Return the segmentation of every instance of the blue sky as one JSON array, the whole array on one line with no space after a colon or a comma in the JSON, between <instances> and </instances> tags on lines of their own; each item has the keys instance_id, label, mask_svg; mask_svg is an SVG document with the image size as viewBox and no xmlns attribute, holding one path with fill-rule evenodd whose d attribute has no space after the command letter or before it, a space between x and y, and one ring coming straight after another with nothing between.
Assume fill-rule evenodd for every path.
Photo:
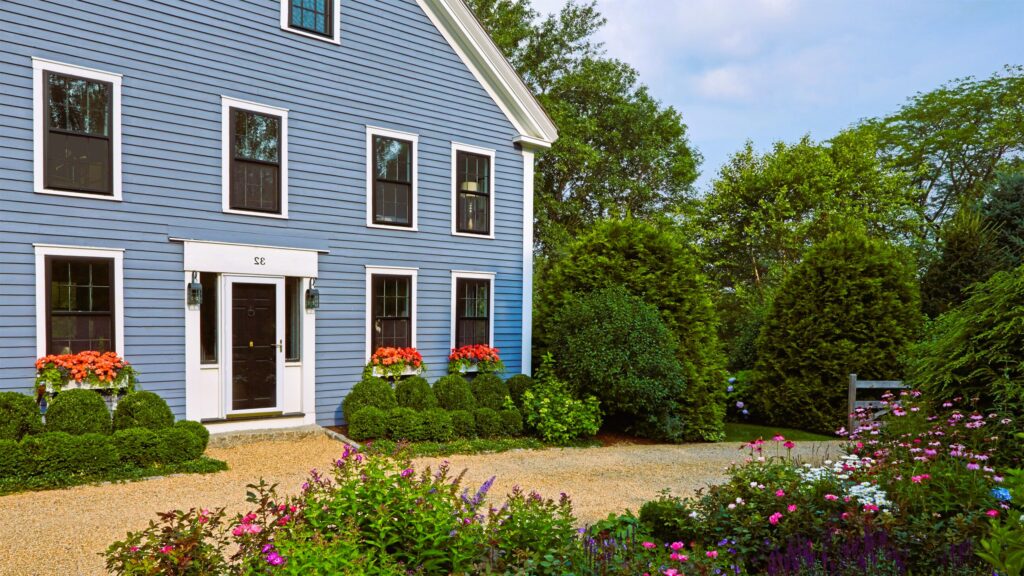
<instances>
[{"instance_id":1,"label":"blue sky","mask_svg":"<svg viewBox=\"0 0 1024 576\"><path fill-rule=\"evenodd\" d=\"M655 97L681 111L692 141L705 157L698 186L705 189L728 157L750 139L761 151L777 140L792 141L807 133L822 140L860 119L894 111L913 93L930 90L950 79L970 75L987 76L1009 64L1024 64L1024 0L598 0L598 6L609 22L600 35L610 55L633 64ZM534 7L545 14L559 9L566 0L533 0Z\"/></svg>"}]
</instances>

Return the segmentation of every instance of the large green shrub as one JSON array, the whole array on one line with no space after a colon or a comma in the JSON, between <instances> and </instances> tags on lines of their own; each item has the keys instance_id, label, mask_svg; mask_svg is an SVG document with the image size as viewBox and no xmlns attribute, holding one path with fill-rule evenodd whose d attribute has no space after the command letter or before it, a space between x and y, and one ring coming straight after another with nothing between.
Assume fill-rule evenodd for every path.
<instances>
[{"instance_id":1,"label":"large green shrub","mask_svg":"<svg viewBox=\"0 0 1024 576\"><path fill-rule=\"evenodd\" d=\"M356 412L348 422L348 433L351 438L358 441L385 438L387 435L387 413L380 409L374 406L365 406Z\"/></svg>"},{"instance_id":2,"label":"large green shrub","mask_svg":"<svg viewBox=\"0 0 1024 576\"><path fill-rule=\"evenodd\" d=\"M50 432L65 432L71 434L83 434L90 433L111 434L111 415L101 395L92 390L82 389L62 391L49 405L46 414L46 430Z\"/></svg>"},{"instance_id":3,"label":"large green shrub","mask_svg":"<svg viewBox=\"0 0 1024 576\"><path fill-rule=\"evenodd\" d=\"M199 458L202 454L202 440L194 431L181 427L171 427L155 431L159 441L157 447L157 461L161 464L176 464Z\"/></svg>"},{"instance_id":4,"label":"large green shrub","mask_svg":"<svg viewBox=\"0 0 1024 576\"><path fill-rule=\"evenodd\" d=\"M421 412L423 423L425 439L437 442L448 442L454 438L454 431L451 413L442 409L437 408L433 408Z\"/></svg>"},{"instance_id":5,"label":"large green shrub","mask_svg":"<svg viewBox=\"0 0 1024 576\"><path fill-rule=\"evenodd\" d=\"M139 427L157 430L172 426L174 422L174 417L166 401L158 395L149 391L137 391L129 394L119 401L113 415L113 430L120 430Z\"/></svg>"},{"instance_id":6,"label":"large green shrub","mask_svg":"<svg viewBox=\"0 0 1024 576\"><path fill-rule=\"evenodd\" d=\"M26 435L42 433L43 428L39 408L34 400L27 395L16 392L0 392L0 440L19 440Z\"/></svg>"},{"instance_id":7,"label":"large green shrub","mask_svg":"<svg viewBox=\"0 0 1024 576\"><path fill-rule=\"evenodd\" d=\"M174 427L186 429L194 434L199 441L201 449L200 452L205 452L210 436L209 430L199 422L186 420L182 420L174 423Z\"/></svg>"},{"instance_id":8,"label":"large green shrub","mask_svg":"<svg viewBox=\"0 0 1024 576\"><path fill-rule=\"evenodd\" d=\"M492 438L501 435L503 428L503 424L499 412L490 408L482 407L477 409L473 412L477 434L483 438Z\"/></svg>"},{"instance_id":9,"label":"large green shrub","mask_svg":"<svg viewBox=\"0 0 1024 576\"><path fill-rule=\"evenodd\" d=\"M518 374L511 377L505 382L508 387L510 396L516 407L521 409L522 405L522 395L532 384L532 378L523 374Z\"/></svg>"},{"instance_id":10,"label":"large green shrub","mask_svg":"<svg viewBox=\"0 0 1024 576\"><path fill-rule=\"evenodd\" d=\"M438 403L433 391L426 379L419 376L412 376L398 381L395 386L395 394L398 406L411 408L418 411L422 411L437 407Z\"/></svg>"},{"instance_id":11,"label":"large green shrub","mask_svg":"<svg viewBox=\"0 0 1024 576\"><path fill-rule=\"evenodd\" d=\"M522 435L524 427L522 414L517 408L510 408L499 411L499 416L501 420L501 434L507 436L514 437Z\"/></svg>"},{"instance_id":12,"label":"large green shrub","mask_svg":"<svg viewBox=\"0 0 1024 576\"><path fill-rule=\"evenodd\" d=\"M114 470L120 465L120 456L109 435L105 434L89 433L74 435L63 432L50 432L39 435L25 437L21 445L25 459L24 477L35 477L44 479L50 485L61 485L71 483L75 476L100 474Z\"/></svg>"},{"instance_id":13,"label":"large green shrub","mask_svg":"<svg viewBox=\"0 0 1024 576\"><path fill-rule=\"evenodd\" d=\"M666 326L678 342L677 354L689 401L682 405L683 437L690 439L717 440L723 436L725 372L725 361L717 336L717 320L708 285L691 248L683 243L672 228L627 218L623 220L606 220L598 223L585 235L567 246L565 256L554 262L538 278L537 305L535 313L537 342L541 348L550 344L558 326L553 317L559 309L582 294L619 285L658 309Z\"/></svg>"},{"instance_id":14,"label":"large green shrub","mask_svg":"<svg viewBox=\"0 0 1024 576\"><path fill-rule=\"evenodd\" d=\"M16 478L24 475L28 468L28 460L20 443L16 440L0 438L0 478Z\"/></svg>"},{"instance_id":15,"label":"large green shrub","mask_svg":"<svg viewBox=\"0 0 1024 576\"><path fill-rule=\"evenodd\" d=\"M541 439L553 443L566 444L580 437L596 434L602 422L599 401L592 396L581 399L574 398L567 384L555 375L553 358L550 353L545 355L532 387L523 394L524 417L531 428L537 432Z\"/></svg>"},{"instance_id":16,"label":"large green shrub","mask_svg":"<svg viewBox=\"0 0 1024 576\"><path fill-rule=\"evenodd\" d=\"M833 234L809 251L804 260L794 269L778 291L758 340L758 357L752 401L752 417L773 424L829 433L846 422L848 375L855 372L863 379L897 379L902 376L901 357L918 333L922 320L912 258L907 254L853 227Z\"/></svg>"},{"instance_id":17,"label":"large green shrub","mask_svg":"<svg viewBox=\"0 0 1024 576\"><path fill-rule=\"evenodd\" d=\"M476 427L473 413L467 410L454 410L449 412L455 437L460 438L472 438L476 437Z\"/></svg>"},{"instance_id":18,"label":"large green shrub","mask_svg":"<svg viewBox=\"0 0 1024 576\"><path fill-rule=\"evenodd\" d=\"M399 407L388 411L386 418L386 426L389 437L396 440L417 441L422 441L428 439L429 435L424 422L422 414L410 408Z\"/></svg>"},{"instance_id":19,"label":"large green shrub","mask_svg":"<svg viewBox=\"0 0 1024 576\"><path fill-rule=\"evenodd\" d=\"M478 406L494 410L498 410L502 409L506 398L510 396L509 387L502 378L495 374L490 373L476 375L470 383L471 388Z\"/></svg>"},{"instance_id":20,"label":"large green shrub","mask_svg":"<svg viewBox=\"0 0 1024 576\"><path fill-rule=\"evenodd\" d=\"M159 461L160 456L159 451L160 439L155 431L145 428L130 428L116 431L112 437L112 443L117 449L123 461L128 464L139 467L147 467Z\"/></svg>"},{"instance_id":21,"label":"large green shrub","mask_svg":"<svg viewBox=\"0 0 1024 576\"><path fill-rule=\"evenodd\" d=\"M436 381L433 388L437 400L440 407L446 410L472 410L477 407L477 403L469 384L461 375L455 374L451 374L443 377Z\"/></svg>"},{"instance_id":22,"label":"large green shrub","mask_svg":"<svg viewBox=\"0 0 1024 576\"><path fill-rule=\"evenodd\" d=\"M922 341L914 345L909 355L907 380L910 384L921 389L936 400L946 400L956 396L977 397L991 404L1000 404L1019 416L1024 413L1024 364L1021 360L1024 349L1024 265L1013 270L997 273L986 282L975 286L966 302L943 315L930 324Z\"/></svg>"},{"instance_id":23,"label":"large green shrub","mask_svg":"<svg viewBox=\"0 0 1024 576\"><path fill-rule=\"evenodd\" d=\"M357 383L345 397L342 403L343 414L346 422L350 422L353 415L362 408L366 406L374 406L386 411L398 406L394 390L386 380L377 377L367 376Z\"/></svg>"},{"instance_id":24,"label":"large green shrub","mask_svg":"<svg viewBox=\"0 0 1024 576\"><path fill-rule=\"evenodd\" d=\"M688 402L696 404L703 400L698 397L689 398L683 394L686 388L676 353L676 342L665 326L657 309L620 287L613 287L580 296L566 304L555 316L556 328L552 330L551 348L556 356L561 359L559 371L572 387L576 397L592 395L599 399L607 417L632 432L642 436L673 441L683 440L682 406Z\"/></svg>"}]
</instances>

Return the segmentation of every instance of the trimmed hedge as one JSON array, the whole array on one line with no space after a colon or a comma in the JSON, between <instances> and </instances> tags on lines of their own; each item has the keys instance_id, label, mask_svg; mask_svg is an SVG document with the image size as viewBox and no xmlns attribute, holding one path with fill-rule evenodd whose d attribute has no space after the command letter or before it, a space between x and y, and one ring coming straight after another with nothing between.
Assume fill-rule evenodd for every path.
<instances>
[{"instance_id":1,"label":"trimmed hedge","mask_svg":"<svg viewBox=\"0 0 1024 576\"><path fill-rule=\"evenodd\" d=\"M202 441L194 432L182 427L171 427L156 431L159 441L157 452L158 461L165 464L176 464L198 458L202 455Z\"/></svg>"},{"instance_id":2,"label":"trimmed hedge","mask_svg":"<svg viewBox=\"0 0 1024 576\"><path fill-rule=\"evenodd\" d=\"M114 431L132 428L145 428L153 430L159 430L174 425L174 416L165 400L157 394L147 391L137 391L129 394L119 401L113 415L113 427Z\"/></svg>"},{"instance_id":3,"label":"trimmed hedge","mask_svg":"<svg viewBox=\"0 0 1024 576\"><path fill-rule=\"evenodd\" d=\"M131 428L117 431L112 435L112 442L120 454L123 461L132 465L140 467L146 467L159 462L159 445L161 440L155 431L145 428Z\"/></svg>"},{"instance_id":4,"label":"trimmed hedge","mask_svg":"<svg viewBox=\"0 0 1024 576\"><path fill-rule=\"evenodd\" d=\"M387 413L376 406L365 406L355 413L349 421L348 428L348 433L351 438L358 441L372 439L385 438L387 435Z\"/></svg>"},{"instance_id":5,"label":"trimmed hedge","mask_svg":"<svg viewBox=\"0 0 1024 576\"><path fill-rule=\"evenodd\" d=\"M97 391L83 389L61 391L49 405L46 415L46 431L51 432L63 432L75 435L91 433L106 434L111 434L111 415L101 395Z\"/></svg>"},{"instance_id":6,"label":"trimmed hedge","mask_svg":"<svg viewBox=\"0 0 1024 576\"><path fill-rule=\"evenodd\" d=\"M399 407L391 410L387 413L386 426L389 436L396 440L404 440L414 442L428 439L429 434L424 424L424 419L420 413L410 408Z\"/></svg>"},{"instance_id":7,"label":"trimmed hedge","mask_svg":"<svg viewBox=\"0 0 1024 576\"><path fill-rule=\"evenodd\" d=\"M434 408L425 411L421 413L424 428L428 440L439 442L447 442L451 440L455 437L451 413L442 409Z\"/></svg>"},{"instance_id":8,"label":"trimmed hedge","mask_svg":"<svg viewBox=\"0 0 1024 576\"><path fill-rule=\"evenodd\" d=\"M502 420L497 410L485 407L476 409L473 413L477 434L483 438L493 438L501 435L503 429Z\"/></svg>"},{"instance_id":9,"label":"trimmed hedge","mask_svg":"<svg viewBox=\"0 0 1024 576\"><path fill-rule=\"evenodd\" d=\"M205 452L208 445L210 434L209 430L199 422L187 420L182 420L174 423L175 427L188 430L196 436L199 440L201 448L200 453Z\"/></svg>"},{"instance_id":10,"label":"trimmed hedge","mask_svg":"<svg viewBox=\"0 0 1024 576\"><path fill-rule=\"evenodd\" d=\"M473 413L467 410L454 410L449 412L452 423L454 435L458 438L476 438L476 427Z\"/></svg>"},{"instance_id":11,"label":"trimmed hedge","mask_svg":"<svg viewBox=\"0 0 1024 576\"><path fill-rule=\"evenodd\" d=\"M479 407L495 410L499 410L503 409L506 397L510 396L509 386L496 374L487 373L477 375L470 384L472 392Z\"/></svg>"},{"instance_id":12,"label":"trimmed hedge","mask_svg":"<svg viewBox=\"0 0 1024 576\"><path fill-rule=\"evenodd\" d=\"M38 405L30 396L16 392L0 392L0 440L21 440L24 436L43 432L43 425Z\"/></svg>"},{"instance_id":13,"label":"trimmed hedge","mask_svg":"<svg viewBox=\"0 0 1024 576\"><path fill-rule=\"evenodd\" d=\"M522 396L532 385L533 381L531 377L523 374L518 374L509 378L506 382L509 390L509 394L517 408L522 410Z\"/></svg>"},{"instance_id":14,"label":"trimmed hedge","mask_svg":"<svg viewBox=\"0 0 1024 576\"><path fill-rule=\"evenodd\" d=\"M473 410L477 407L477 403L469 384L461 375L455 374L451 374L443 377L436 381L433 388L436 397L441 408L448 410Z\"/></svg>"},{"instance_id":15,"label":"trimmed hedge","mask_svg":"<svg viewBox=\"0 0 1024 576\"><path fill-rule=\"evenodd\" d=\"M524 429L523 418L521 412L517 409L506 409L498 412L501 421L501 425L502 434L506 436L522 436Z\"/></svg>"},{"instance_id":16,"label":"trimmed hedge","mask_svg":"<svg viewBox=\"0 0 1024 576\"><path fill-rule=\"evenodd\" d=\"M374 406L382 410L387 411L398 407L395 392L387 381L378 377L367 376L357 383L345 397L342 403L343 414L346 422L351 422L352 416L362 408L366 406Z\"/></svg>"},{"instance_id":17,"label":"trimmed hedge","mask_svg":"<svg viewBox=\"0 0 1024 576\"><path fill-rule=\"evenodd\" d=\"M398 406L403 407L411 408L418 411L423 411L434 408L437 408L438 404L436 397L427 380L419 376L414 376L397 381L395 387L395 394Z\"/></svg>"}]
</instances>

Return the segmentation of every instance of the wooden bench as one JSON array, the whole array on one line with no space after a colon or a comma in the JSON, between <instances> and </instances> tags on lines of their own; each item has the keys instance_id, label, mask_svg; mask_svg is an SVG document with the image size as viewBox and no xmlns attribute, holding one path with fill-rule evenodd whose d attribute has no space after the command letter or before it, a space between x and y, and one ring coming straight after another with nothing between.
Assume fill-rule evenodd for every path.
<instances>
[{"instance_id":1,"label":"wooden bench","mask_svg":"<svg viewBox=\"0 0 1024 576\"><path fill-rule=\"evenodd\" d=\"M900 380L858 380L857 374L849 374L848 403L848 429L851 433L859 426L860 420L855 421L853 414L857 408L863 408L870 411L868 420L872 421L889 412L890 406L883 406L880 400L858 400L858 390L900 390L909 388Z\"/></svg>"}]
</instances>

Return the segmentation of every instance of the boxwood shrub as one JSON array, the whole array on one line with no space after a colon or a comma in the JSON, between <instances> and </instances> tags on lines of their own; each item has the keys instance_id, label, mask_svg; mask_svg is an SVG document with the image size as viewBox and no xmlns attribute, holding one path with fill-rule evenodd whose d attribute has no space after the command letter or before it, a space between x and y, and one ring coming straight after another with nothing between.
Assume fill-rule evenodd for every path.
<instances>
[{"instance_id":1,"label":"boxwood shrub","mask_svg":"<svg viewBox=\"0 0 1024 576\"><path fill-rule=\"evenodd\" d=\"M434 408L425 411L421 413L427 441L428 440L439 442L448 442L454 438L454 430L452 420L451 413L442 409Z\"/></svg>"},{"instance_id":2,"label":"boxwood shrub","mask_svg":"<svg viewBox=\"0 0 1024 576\"><path fill-rule=\"evenodd\" d=\"M129 394L121 399L114 411L113 418L113 430L120 430L138 427L158 430L172 426L174 422L174 417L169 407L164 399L155 393L148 391L137 391Z\"/></svg>"},{"instance_id":3,"label":"boxwood shrub","mask_svg":"<svg viewBox=\"0 0 1024 576\"><path fill-rule=\"evenodd\" d=\"M522 410L522 397L524 392L529 389L532 384L532 378L523 374L518 374L509 378L506 382L509 390L509 394L518 409Z\"/></svg>"},{"instance_id":4,"label":"boxwood shrub","mask_svg":"<svg viewBox=\"0 0 1024 576\"><path fill-rule=\"evenodd\" d=\"M458 438L472 438L476 437L476 427L473 413L467 410L454 410L449 412L452 423L454 435Z\"/></svg>"},{"instance_id":5,"label":"boxwood shrub","mask_svg":"<svg viewBox=\"0 0 1024 576\"><path fill-rule=\"evenodd\" d=\"M398 406L411 408L418 411L422 411L438 407L438 403L433 391L427 381L423 378L419 376L413 376L398 381L395 386L395 393Z\"/></svg>"},{"instance_id":6,"label":"boxwood shrub","mask_svg":"<svg viewBox=\"0 0 1024 576\"><path fill-rule=\"evenodd\" d=\"M524 430L522 413L518 410L513 408L499 411L499 416L501 420L501 434L508 436L521 436Z\"/></svg>"},{"instance_id":7,"label":"boxwood shrub","mask_svg":"<svg viewBox=\"0 0 1024 576\"><path fill-rule=\"evenodd\" d=\"M493 410L501 410L504 406L505 398L510 395L508 385L496 374L487 373L478 375L473 379L470 385L478 406L484 408L489 408Z\"/></svg>"},{"instance_id":8,"label":"boxwood shrub","mask_svg":"<svg viewBox=\"0 0 1024 576\"><path fill-rule=\"evenodd\" d=\"M461 375L455 374L451 374L443 377L436 381L433 389L440 407L447 410L474 410L477 406L477 402L467 381Z\"/></svg>"},{"instance_id":9,"label":"boxwood shrub","mask_svg":"<svg viewBox=\"0 0 1024 576\"><path fill-rule=\"evenodd\" d=\"M351 438L358 441L383 438L387 437L387 413L376 406L365 406L356 412L349 421L348 429L348 433Z\"/></svg>"},{"instance_id":10,"label":"boxwood shrub","mask_svg":"<svg viewBox=\"0 0 1024 576\"><path fill-rule=\"evenodd\" d=\"M120 454L123 461L128 464L140 467L147 467L159 461L159 449L160 439L155 431L145 428L130 428L116 431L112 437L112 442Z\"/></svg>"},{"instance_id":11,"label":"boxwood shrub","mask_svg":"<svg viewBox=\"0 0 1024 576\"><path fill-rule=\"evenodd\" d=\"M209 440L210 434L206 427L199 422L186 420L175 422L174 426L188 430L196 436L200 443L201 448L200 453L205 452Z\"/></svg>"},{"instance_id":12,"label":"boxwood shrub","mask_svg":"<svg viewBox=\"0 0 1024 576\"><path fill-rule=\"evenodd\" d=\"M345 397L342 403L343 414L346 422L350 422L353 415L365 406L374 406L385 411L398 407L395 393L390 384L386 380L371 376L367 376L357 383Z\"/></svg>"},{"instance_id":13,"label":"boxwood shrub","mask_svg":"<svg viewBox=\"0 0 1024 576\"><path fill-rule=\"evenodd\" d=\"M422 414L410 408L399 407L388 411L386 423L388 435L395 440L418 441L422 441L427 439L428 435Z\"/></svg>"},{"instance_id":14,"label":"boxwood shrub","mask_svg":"<svg viewBox=\"0 0 1024 576\"><path fill-rule=\"evenodd\" d=\"M43 425L38 405L30 396L16 392L0 392L0 440L19 440L28 434L37 434L43 432Z\"/></svg>"},{"instance_id":15,"label":"boxwood shrub","mask_svg":"<svg viewBox=\"0 0 1024 576\"><path fill-rule=\"evenodd\" d=\"M50 432L65 432L71 434L84 434L88 433L111 434L111 415L101 395L95 391L84 389L75 389L60 392L50 404L46 414L46 430Z\"/></svg>"},{"instance_id":16,"label":"boxwood shrub","mask_svg":"<svg viewBox=\"0 0 1024 576\"><path fill-rule=\"evenodd\" d=\"M28 462L24 451L20 442L9 439L0 439L0 477L8 476L13 477L18 477L23 475L28 468Z\"/></svg>"},{"instance_id":17,"label":"boxwood shrub","mask_svg":"<svg viewBox=\"0 0 1024 576\"><path fill-rule=\"evenodd\" d=\"M483 438L493 438L501 435L503 427L501 418L498 411L488 408L477 408L473 413L477 434Z\"/></svg>"},{"instance_id":18,"label":"boxwood shrub","mask_svg":"<svg viewBox=\"0 0 1024 576\"><path fill-rule=\"evenodd\" d=\"M158 461L162 464L176 464L197 458L202 455L202 446L201 439L192 431L182 427L171 427L156 431L159 442L157 448Z\"/></svg>"}]
</instances>

